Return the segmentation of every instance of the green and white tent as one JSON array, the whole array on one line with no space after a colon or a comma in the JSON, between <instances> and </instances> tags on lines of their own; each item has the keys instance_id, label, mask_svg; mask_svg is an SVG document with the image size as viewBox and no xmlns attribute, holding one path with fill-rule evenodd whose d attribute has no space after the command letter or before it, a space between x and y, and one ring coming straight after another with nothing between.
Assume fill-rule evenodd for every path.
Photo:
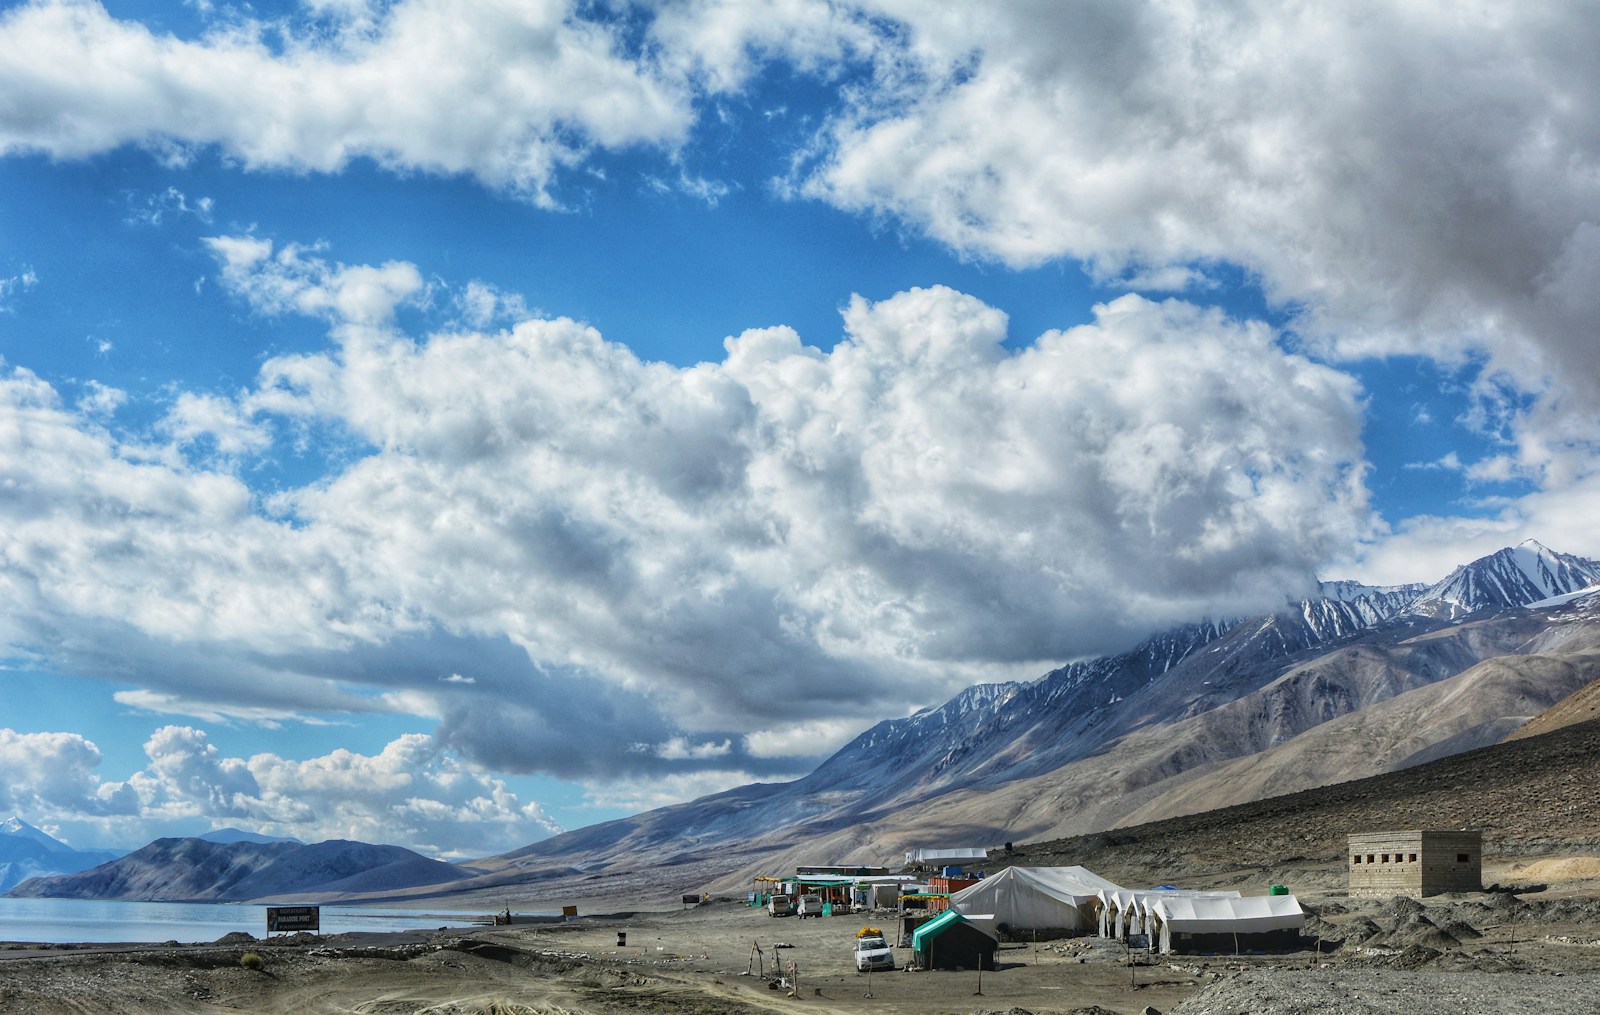
<instances>
[{"instance_id":1,"label":"green and white tent","mask_svg":"<svg viewBox=\"0 0 1600 1015\"><path fill-rule=\"evenodd\" d=\"M998 947L998 941L954 909L947 911L917 928L912 937L915 964L923 969L981 969L993 970L995 966L994 954Z\"/></svg>"}]
</instances>

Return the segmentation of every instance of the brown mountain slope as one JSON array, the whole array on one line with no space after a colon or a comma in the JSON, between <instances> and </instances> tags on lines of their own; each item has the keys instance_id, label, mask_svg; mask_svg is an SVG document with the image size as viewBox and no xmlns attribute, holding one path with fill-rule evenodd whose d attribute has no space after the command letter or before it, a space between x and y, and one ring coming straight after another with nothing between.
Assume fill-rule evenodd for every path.
<instances>
[{"instance_id":1,"label":"brown mountain slope","mask_svg":"<svg viewBox=\"0 0 1600 1015\"><path fill-rule=\"evenodd\" d=\"M1600 757L1600 720L1591 720L1558 730L1460 754L1406 770L1217 810L1089 835L1025 845L1009 858L992 854L991 865L1079 863L1133 883L1155 877L1205 874L1249 868L1275 870L1294 863L1326 864L1341 868L1347 835L1356 831L1420 828L1470 828L1483 830L1486 859L1591 854L1600 848L1600 808L1595 808L1595 760Z\"/></svg>"},{"instance_id":2,"label":"brown mountain slope","mask_svg":"<svg viewBox=\"0 0 1600 1015\"><path fill-rule=\"evenodd\" d=\"M1396 770L1504 739L1507 731L1520 728L1552 700L1600 677L1600 650L1564 654L1505 656L1485 661L1452 678L1418 688L1362 710L1334 718L1281 745L1250 756L1189 771L1181 781L1144 806L1130 809L1120 825L1129 825L1236 804Z\"/></svg>"},{"instance_id":3,"label":"brown mountain slope","mask_svg":"<svg viewBox=\"0 0 1600 1015\"><path fill-rule=\"evenodd\" d=\"M1374 775L1443 754L1497 743L1509 732L1594 678L1600 667L1600 625L1570 624L1544 630L1533 620L1515 615L1414 638L1393 646L1369 645L1343 648L1298 665L1259 691L1189 718L1133 732L1104 752L1032 779L956 790L910 807L887 809L844 829L793 827L739 846L766 846L747 868L713 886L721 891L750 876L815 862L881 862L911 845L933 843L983 844L1094 832ZM1470 639L1498 648L1513 644L1569 650L1489 659L1454 676L1415 687L1415 672L1444 655L1471 656L1461 645Z\"/></svg>"},{"instance_id":4,"label":"brown mountain slope","mask_svg":"<svg viewBox=\"0 0 1600 1015\"><path fill-rule=\"evenodd\" d=\"M1600 718L1600 678L1574 692L1525 724L1505 739L1510 740L1539 735L1572 724Z\"/></svg>"}]
</instances>

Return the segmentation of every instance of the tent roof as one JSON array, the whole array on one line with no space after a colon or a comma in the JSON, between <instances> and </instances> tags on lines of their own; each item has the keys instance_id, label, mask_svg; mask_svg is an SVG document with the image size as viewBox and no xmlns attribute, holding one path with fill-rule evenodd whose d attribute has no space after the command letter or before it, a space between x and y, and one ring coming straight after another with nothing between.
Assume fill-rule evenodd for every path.
<instances>
[{"instance_id":1,"label":"tent roof","mask_svg":"<svg viewBox=\"0 0 1600 1015\"><path fill-rule=\"evenodd\" d=\"M1301 929L1305 923L1305 915L1296 898L1290 895L1228 898L1184 896L1160 898L1152 903L1152 910L1175 932L1198 933L1230 932L1253 933L1282 929Z\"/></svg>"},{"instance_id":2,"label":"tent roof","mask_svg":"<svg viewBox=\"0 0 1600 1015\"><path fill-rule=\"evenodd\" d=\"M942 860L985 860L987 856L987 849L983 847L925 847L906 851L907 863L927 863Z\"/></svg>"},{"instance_id":3,"label":"tent roof","mask_svg":"<svg viewBox=\"0 0 1600 1015\"><path fill-rule=\"evenodd\" d=\"M1124 910L1144 910L1150 908L1163 899L1188 898L1240 898L1240 892L1233 890L1150 889L1145 890L1117 889L1100 893L1099 897L1102 903Z\"/></svg>"},{"instance_id":4,"label":"tent roof","mask_svg":"<svg viewBox=\"0 0 1600 1015\"><path fill-rule=\"evenodd\" d=\"M951 906L982 906L987 897L1012 889L1037 892L1075 906L1097 898L1104 891L1121 891L1120 887L1081 866L1062 867L1009 867L951 895Z\"/></svg>"},{"instance_id":5,"label":"tent roof","mask_svg":"<svg viewBox=\"0 0 1600 1015\"><path fill-rule=\"evenodd\" d=\"M964 915L954 910L947 910L939 916L921 925L913 932L912 941L914 950L922 951L926 942L957 925L966 925L986 936L992 937L988 932L975 925Z\"/></svg>"},{"instance_id":6,"label":"tent roof","mask_svg":"<svg viewBox=\"0 0 1600 1015\"><path fill-rule=\"evenodd\" d=\"M965 918L958 912L954 910L947 910L939 916L923 924L913 932L913 950L923 950L924 942L928 939L935 937L954 924L967 922Z\"/></svg>"}]
</instances>

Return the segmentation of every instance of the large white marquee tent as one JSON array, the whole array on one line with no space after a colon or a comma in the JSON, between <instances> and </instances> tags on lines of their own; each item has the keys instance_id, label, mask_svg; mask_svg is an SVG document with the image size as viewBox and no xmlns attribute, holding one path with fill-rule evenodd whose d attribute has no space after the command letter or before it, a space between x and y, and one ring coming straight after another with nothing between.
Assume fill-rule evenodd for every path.
<instances>
[{"instance_id":1,"label":"large white marquee tent","mask_svg":"<svg viewBox=\"0 0 1600 1015\"><path fill-rule=\"evenodd\" d=\"M950 905L987 932L994 933L1002 923L1009 931L1048 930L1085 931L1095 926L1093 917L1101 892L1119 890L1118 886L1081 866L1040 868L1009 867L950 896Z\"/></svg>"}]
</instances>

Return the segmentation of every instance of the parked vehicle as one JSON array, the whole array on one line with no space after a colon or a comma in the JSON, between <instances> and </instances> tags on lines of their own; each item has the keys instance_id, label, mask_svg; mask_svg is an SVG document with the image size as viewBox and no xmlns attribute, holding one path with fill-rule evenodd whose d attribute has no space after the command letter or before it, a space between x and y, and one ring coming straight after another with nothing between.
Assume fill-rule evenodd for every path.
<instances>
[{"instance_id":1,"label":"parked vehicle","mask_svg":"<svg viewBox=\"0 0 1600 1015\"><path fill-rule=\"evenodd\" d=\"M797 915L801 918L822 916L824 903L819 894L804 894L798 897Z\"/></svg>"},{"instance_id":2,"label":"parked vehicle","mask_svg":"<svg viewBox=\"0 0 1600 1015\"><path fill-rule=\"evenodd\" d=\"M863 972L871 970L893 970L895 966L893 951L882 936L863 936L857 938L855 944L855 960L857 970Z\"/></svg>"},{"instance_id":3,"label":"parked vehicle","mask_svg":"<svg viewBox=\"0 0 1600 1015\"><path fill-rule=\"evenodd\" d=\"M770 917L789 916L794 914L791 897L787 895L775 894L769 896L766 909Z\"/></svg>"}]
</instances>

